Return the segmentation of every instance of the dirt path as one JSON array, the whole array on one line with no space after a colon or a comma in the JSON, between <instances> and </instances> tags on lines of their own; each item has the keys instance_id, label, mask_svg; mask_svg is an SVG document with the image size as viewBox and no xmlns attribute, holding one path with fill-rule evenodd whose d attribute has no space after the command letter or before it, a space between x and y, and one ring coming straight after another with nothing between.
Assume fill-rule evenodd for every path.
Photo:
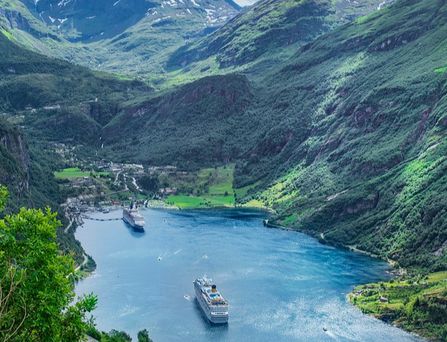
<instances>
[{"instance_id":1,"label":"dirt path","mask_svg":"<svg viewBox=\"0 0 447 342\"><path fill-rule=\"evenodd\" d=\"M83 262L78 266L75 268L75 272L80 270L82 266L86 265L88 261L88 257L85 253L83 254L84 258Z\"/></svg>"},{"instance_id":2,"label":"dirt path","mask_svg":"<svg viewBox=\"0 0 447 342\"><path fill-rule=\"evenodd\" d=\"M66 235L73 224L74 223L74 219L72 218L70 218L70 221L66 228L65 227L64 232Z\"/></svg>"}]
</instances>

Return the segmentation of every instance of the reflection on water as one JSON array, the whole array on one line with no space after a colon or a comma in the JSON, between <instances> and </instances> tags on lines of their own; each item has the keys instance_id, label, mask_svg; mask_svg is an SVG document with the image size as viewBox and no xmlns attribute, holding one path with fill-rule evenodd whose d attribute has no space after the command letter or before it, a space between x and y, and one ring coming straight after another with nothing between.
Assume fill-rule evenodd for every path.
<instances>
[{"instance_id":1,"label":"reflection on water","mask_svg":"<svg viewBox=\"0 0 447 342\"><path fill-rule=\"evenodd\" d=\"M222 211L168 211L142 210L147 226L144 234L134 232L121 221L88 221L75 234L86 250L98 262L95 274L77 285L77 293L95 292L99 298L99 306L95 313L98 328L102 330L119 329L129 331L134 337L139 330L147 328L155 341L381 341L416 341L411 335L362 314L347 303L345 297L354 285L386 278L387 265L369 258L323 245L303 234L266 228L262 226L263 213L255 211L232 210ZM223 294L230 301L230 320L228 326L213 326L208 324L196 302L191 281L205 274L212 277ZM119 216L121 212L110 212L109 217Z\"/></svg>"}]
</instances>

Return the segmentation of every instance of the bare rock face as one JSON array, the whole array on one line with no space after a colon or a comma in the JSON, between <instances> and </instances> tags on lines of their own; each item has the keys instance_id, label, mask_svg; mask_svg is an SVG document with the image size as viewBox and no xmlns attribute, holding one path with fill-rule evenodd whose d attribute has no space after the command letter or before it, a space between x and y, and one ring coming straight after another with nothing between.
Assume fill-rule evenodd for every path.
<instances>
[{"instance_id":1,"label":"bare rock face","mask_svg":"<svg viewBox=\"0 0 447 342\"><path fill-rule=\"evenodd\" d=\"M0 164L0 183L8 186L12 192L20 194L29 190L29 172L30 158L27 147L22 135L17 130L7 127L0 127L0 157L2 162Z\"/></svg>"},{"instance_id":2,"label":"bare rock face","mask_svg":"<svg viewBox=\"0 0 447 342\"><path fill-rule=\"evenodd\" d=\"M26 18L24 18L20 12L8 10L6 9L0 8L0 16L1 16L5 17L11 29L12 28L17 28L22 30L28 32L30 31L30 27L29 23Z\"/></svg>"}]
</instances>

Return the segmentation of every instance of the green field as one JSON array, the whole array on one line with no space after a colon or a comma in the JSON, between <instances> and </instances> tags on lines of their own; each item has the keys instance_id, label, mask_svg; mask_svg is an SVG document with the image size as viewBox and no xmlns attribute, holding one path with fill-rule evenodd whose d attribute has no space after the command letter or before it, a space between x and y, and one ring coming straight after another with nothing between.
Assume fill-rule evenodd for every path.
<instances>
[{"instance_id":1,"label":"green field","mask_svg":"<svg viewBox=\"0 0 447 342\"><path fill-rule=\"evenodd\" d=\"M351 303L360 308L362 312L393 323L406 329L417 333L430 339L443 341L447 340L447 271L430 274L426 276L405 277L401 279L388 282L375 283L358 286L353 291L348 297Z\"/></svg>"},{"instance_id":2,"label":"green field","mask_svg":"<svg viewBox=\"0 0 447 342\"><path fill-rule=\"evenodd\" d=\"M234 207L234 196L204 196L182 195L170 195L166 200L166 204L173 205L181 209L209 208L212 207Z\"/></svg>"},{"instance_id":3,"label":"green field","mask_svg":"<svg viewBox=\"0 0 447 342\"><path fill-rule=\"evenodd\" d=\"M168 180L170 186L174 187L179 189L179 194L168 196L166 200L167 204L176 206L182 209L204 208L213 207L234 207L235 203L235 199L233 186L234 168L234 164L215 168L205 168L182 178L172 178Z\"/></svg>"},{"instance_id":4,"label":"green field","mask_svg":"<svg viewBox=\"0 0 447 342\"><path fill-rule=\"evenodd\" d=\"M92 174L94 177L101 176L106 176L110 174L107 172L97 172L83 171L79 168L67 168L60 171L58 171L54 173L55 177L59 179L72 179L86 177L90 177Z\"/></svg>"}]
</instances>

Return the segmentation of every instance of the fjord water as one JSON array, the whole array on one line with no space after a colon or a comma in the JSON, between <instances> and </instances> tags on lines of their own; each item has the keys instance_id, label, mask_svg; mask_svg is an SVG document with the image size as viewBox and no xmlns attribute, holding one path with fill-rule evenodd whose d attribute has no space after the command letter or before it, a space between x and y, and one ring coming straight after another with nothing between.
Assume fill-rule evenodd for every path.
<instances>
[{"instance_id":1,"label":"fjord water","mask_svg":"<svg viewBox=\"0 0 447 342\"><path fill-rule=\"evenodd\" d=\"M387 279L387 264L364 256L322 245L315 240L301 233L265 228L262 224L263 213L248 211L177 211L143 210L147 226L145 234L135 233L121 221L87 221L75 234L86 250L98 262L95 274L78 283L77 294L94 292L100 300L95 314L98 328L105 331L113 329L125 330L135 337L138 330L147 328L155 341L401 341L416 341L416 337L362 314L346 302L346 294L357 284ZM205 274L211 276L230 304L230 321L228 326L212 326L207 323L195 301L192 280ZM115 211L106 215L95 214L99 217L119 217L121 212Z\"/></svg>"}]
</instances>

